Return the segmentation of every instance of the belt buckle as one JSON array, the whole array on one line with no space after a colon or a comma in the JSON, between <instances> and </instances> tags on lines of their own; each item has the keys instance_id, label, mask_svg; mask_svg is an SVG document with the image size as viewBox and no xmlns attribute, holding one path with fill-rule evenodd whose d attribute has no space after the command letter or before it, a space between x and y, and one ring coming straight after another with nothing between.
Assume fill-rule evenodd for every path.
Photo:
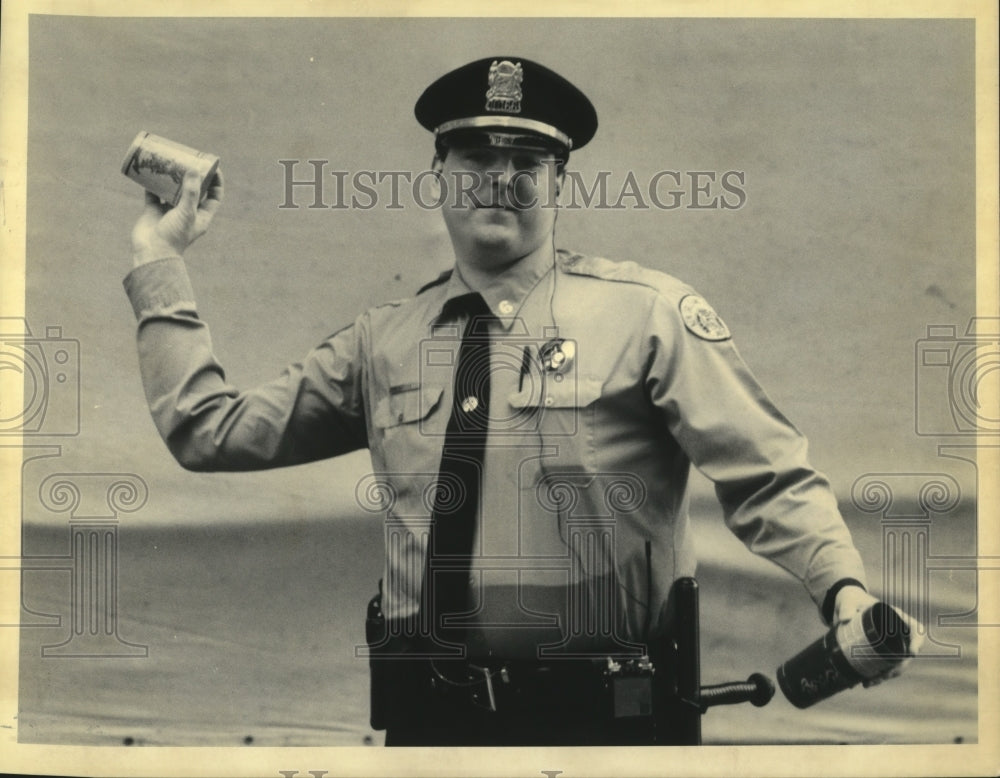
<instances>
[{"instance_id":1,"label":"belt buckle","mask_svg":"<svg viewBox=\"0 0 1000 778\"><path fill-rule=\"evenodd\" d=\"M492 680L493 673L489 668L468 664L469 670L477 673L481 673L487 696L486 705L481 701L479 693L474 691L471 696L473 704L479 707L495 713L497 711L496 700ZM507 679L507 671L504 667L500 672L501 677L506 681Z\"/></svg>"}]
</instances>

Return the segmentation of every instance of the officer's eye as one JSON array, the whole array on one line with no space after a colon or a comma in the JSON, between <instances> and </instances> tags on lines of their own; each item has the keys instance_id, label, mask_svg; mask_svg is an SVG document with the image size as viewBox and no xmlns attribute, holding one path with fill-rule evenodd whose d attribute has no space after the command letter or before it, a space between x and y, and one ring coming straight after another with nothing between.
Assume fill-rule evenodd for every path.
<instances>
[{"instance_id":1,"label":"officer's eye","mask_svg":"<svg viewBox=\"0 0 1000 778\"><path fill-rule=\"evenodd\" d=\"M555 166L555 161L554 157L537 154L521 154L512 158L515 167L520 170L531 171L541 171L550 166Z\"/></svg>"},{"instance_id":2,"label":"officer's eye","mask_svg":"<svg viewBox=\"0 0 1000 778\"><path fill-rule=\"evenodd\" d=\"M467 164L478 167L485 167L493 163L496 156L484 150L469 150L463 153L462 158Z\"/></svg>"}]
</instances>

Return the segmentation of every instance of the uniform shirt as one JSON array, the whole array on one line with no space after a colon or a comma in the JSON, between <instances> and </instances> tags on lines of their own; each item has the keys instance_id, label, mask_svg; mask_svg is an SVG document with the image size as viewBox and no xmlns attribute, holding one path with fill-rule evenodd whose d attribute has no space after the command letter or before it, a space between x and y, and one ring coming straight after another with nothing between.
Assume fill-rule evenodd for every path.
<instances>
[{"instance_id":1,"label":"uniform shirt","mask_svg":"<svg viewBox=\"0 0 1000 778\"><path fill-rule=\"evenodd\" d=\"M808 464L806 440L773 405L739 356L724 324L691 288L668 275L635 265L560 251L553 257L525 260L481 292L496 319L492 326L490 426L470 580L472 644L498 655L526 655L540 645L547 651L625 648L663 631L670 616L668 593L674 579L696 572L688 509L688 481L691 463L712 480L728 526L749 548L799 577L818 606L843 578L865 581L863 567L826 479ZM186 467L199 470L242 470L291 465L368 447L374 471L356 487L359 506L385 522L384 612L391 623L417 613L435 489L461 489L437 480L451 403L453 371L464 322L445 315L444 302L470 291L458 273L446 274L412 298L373 308L330 337L272 382L242 393L227 383L197 310L183 263L177 256L142 265L124 281L139 322L138 345L144 386L155 423L173 454Z\"/></svg>"}]
</instances>

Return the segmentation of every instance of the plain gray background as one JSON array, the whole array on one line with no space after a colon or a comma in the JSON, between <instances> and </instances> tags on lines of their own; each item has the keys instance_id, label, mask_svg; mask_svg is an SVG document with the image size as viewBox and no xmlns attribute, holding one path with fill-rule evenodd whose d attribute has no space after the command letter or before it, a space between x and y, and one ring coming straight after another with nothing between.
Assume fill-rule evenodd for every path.
<instances>
[{"instance_id":1,"label":"plain gray background","mask_svg":"<svg viewBox=\"0 0 1000 778\"><path fill-rule=\"evenodd\" d=\"M376 19L111 19L35 16L30 27L27 318L37 337L52 325L79 342L79 406L71 392L59 393L46 424L80 433L37 441L62 445L61 456L26 465L23 519L59 531L67 520L40 505L36 487L49 472L132 472L147 481L150 496L142 511L122 521L123 546L136 526L263 526L272 519L355 521L354 486L369 469L365 454L264 474L198 475L184 472L170 458L148 418L134 353L134 321L120 283L130 266L128 234L142 204L142 191L120 174L121 157L140 128L221 156L227 198L210 232L186 254L195 290L230 380L243 387L269 378L370 305L411 294L452 262L441 215L417 209L315 210L305 189L295 195L302 209L284 209L284 170L278 161L324 159L328 169L422 171L431 162L432 140L411 116L414 99L436 76L471 59L497 54L533 58L561 72L589 95L601 117L597 138L570 161L587 182L603 169L619 184L630 171L642 182L661 170L743 172L747 202L739 210L567 210L559 216L558 245L662 269L696 286L728 323L746 359L783 412L809 436L815 466L828 473L846 504L855 480L869 473L947 473L974 503L975 471L971 463L938 456L940 442L968 443L968 437L917 434L915 412L919 392L938 393L925 409L928 430L947 433L953 426L947 378L917 366L918 345L931 325L965 327L975 308L973 22L968 20ZM187 653L173 654L170 623L144 623L147 593L136 565L122 572L131 633L177 661L184 690L211 695L231 665L254 667L241 644L216 645L212 629L253 637L253 620L277 610L294 633L296 616L327 631L282 655L278 636L261 665L292 664L292 678L267 676L268 692L293 696L281 710L298 710L295 694L316 682L332 694L350 688L345 743L364 734L364 668L342 681L314 651L340 626L309 610L309 588L295 593L263 580L275 559L292 570L306 530L268 557L282 533L247 531L248 541L263 543L244 557L202 556L204 533L172 536L174 561L160 559L162 580L175 576L178 592L195 586L196 567L217 570L211 595L230 605L248 582L277 600L235 616L222 605L195 613L177 600L174 617L199 621ZM974 635L959 679L932 675L933 689L959 689L942 712L953 731L928 720L920 688L896 686L857 708L836 700L806 724L780 699L753 732L785 737L802 725L808 737L943 742L975 731ZM180 718L165 730L127 705L97 733L85 729L87 697L51 664L22 663L22 693L31 692L38 739L74 742L119 738L138 720L151 744L238 736L244 723L191 721L180 702L159 707ZM327 742L309 726L339 716L315 700L298 719L271 720L271 733ZM355 634L377 571L352 570L344 612ZM783 659L821 631L811 613L807 623L760 661ZM867 560L879 561L878 515L856 529ZM739 614L740 623L773 639L784 625L775 615ZM159 705L116 667L110 672L131 704ZM357 538L329 551L334 566L364 558ZM736 711L715 730L722 741L740 738L744 712ZM718 518L707 483L697 482L699 520ZM244 697L225 701L229 713L261 703L248 680ZM967 510L955 554L976 553ZM708 529L705 556L719 559L724 541ZM715 639L733 614L722 611L707 635Z\"/></svg>"},{"instance_id":2,"label":"plain gray background","mask_svg":"<svg viewBox=\"0 0 1000 778\"><path fill-rule=\"evenodd\" d=\"M128 235L142 202L141 189L120 174L121 160L141 128L219 155L227 182L226 201L209 233L187 254L195 290L227 374L239 386L268 379L371 304L409 295L451 263L451 249L439 213L419 209L311 210L311 192L297 189L298 210L284 210L284 159L301 159L296 176L309 177L308 159L329 159L326 169L423 171L431 163L432 139L412 118L412 103L431 79L467 60L507 52L542 61L573 80L593 99L601 119L598 135L570 161L588 183L604 169L615 193L630 170L643 183L659 171L743 171L747 203L739 210L566 210L559 216L559 245L662 269L695 286L728 323L746 359L785 414L809 436L815 465L830 474L842 497L864 472L945 471L972 485L972 468L940 460L934 439L915 435L916 345L936 323L965 327L974 310L974 183L973 26L972 21L408 19L229 20L36 18L31 20L27 294L28 321L36 335L52 324L81 343L80 435L64 446L63 465L134 471L153 482L146 518L204 517L205 498L233 497L232 506L210 516L352 510L354 481L366 471L366 457L259 476L195 476L181 472L168 458L148 419L135 362L132 315L120 285L130 266ZM939 426L948 427L947 380L927 373L925 383L941 393Z\"/></svg>"}]
</instances>

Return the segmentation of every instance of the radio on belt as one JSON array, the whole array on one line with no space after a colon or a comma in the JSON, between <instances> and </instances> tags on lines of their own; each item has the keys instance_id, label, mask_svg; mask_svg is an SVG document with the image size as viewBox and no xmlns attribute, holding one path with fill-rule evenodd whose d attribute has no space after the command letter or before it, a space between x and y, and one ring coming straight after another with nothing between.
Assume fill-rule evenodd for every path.
<instances>
[{"instance_id":1,"label":"radio on belt","mask_svg":"<svg viewBox=\"0 0 1000 778\"><path fill-rule=\"evenodd\" d=\"M192 169L198 172L201 182L200 200L204 200L213 177L219 165L219 158L215 155L197 150L145 131L140 131L133 141L122 164L122 173L171 206L176 206L180 198L184 176L187 170Z\"/></svg>"}]
</instances>

